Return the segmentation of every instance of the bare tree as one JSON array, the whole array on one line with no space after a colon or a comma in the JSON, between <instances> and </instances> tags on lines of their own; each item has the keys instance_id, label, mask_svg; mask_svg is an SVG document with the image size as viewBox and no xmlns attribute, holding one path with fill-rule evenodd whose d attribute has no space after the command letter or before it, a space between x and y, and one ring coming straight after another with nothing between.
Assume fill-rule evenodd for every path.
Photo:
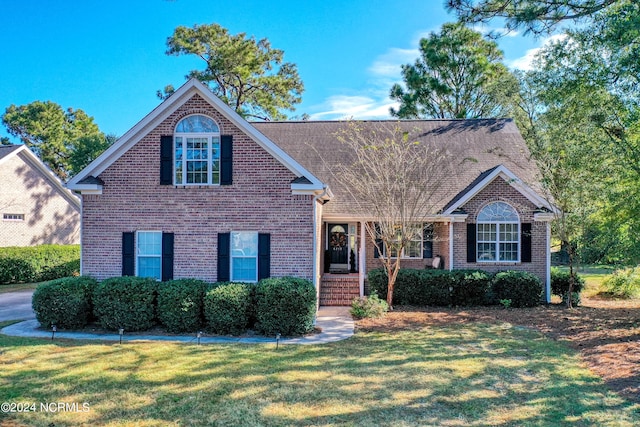
<instances>
[{"instance_id":1,"label":"bare tree","mask_svg":"<svg viewBox=\"0 0 640 427\"><path fill-rule=\"evenodd\" d=\"M348 190L355 208L362 217L368 219L365 223L366 232L378 251L380 260L387 273L388 281L387 303L392 307L394 287L401 263L402 255L412 242L422 238L423 224L430 221L443 200L442 183L451 176L452 164L450 153L428 142L415 140L418 131L407 131L400 122L364 122L350 121L337 133L337 138L344 145L344 161L331 167L335 181Z\"/></svg>"}]
</instances>

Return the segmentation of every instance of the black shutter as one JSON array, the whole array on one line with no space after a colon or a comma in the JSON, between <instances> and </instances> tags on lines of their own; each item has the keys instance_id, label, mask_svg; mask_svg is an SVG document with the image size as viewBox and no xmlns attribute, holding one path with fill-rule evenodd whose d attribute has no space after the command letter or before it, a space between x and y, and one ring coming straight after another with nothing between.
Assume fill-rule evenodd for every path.
<instances>
[{"instance_id":1,"label":"black shutter","mask_svg":"<svg viewBox=\"0 0 640 427\"><path fill-rule=\"evenodd\" d=\"M258 280L270 277L270 234L262 234L262 233L258 235Z\"/></svg>"},{"instance_id":2,"label":"black shutter","mask_svg":"<svg viewBox=\"0 0 640 427\"><path fill-rule=\"evenodd\" d=\"M476 263L476 223L468 223L467 226L467 263Z\"/></svg>"},{"instance_id":3,"label":"black shutter","mask_svg":"<svg viewBox=\"0 0 640 427\"><path fill-rule=\"evenodd\" d=\"M233 135L222 135L221 138L220 165L220 185L231 185L232 181L233 153L233 148L232 150L233 142Z\"/></svg>"},{"instance_id":4,"label":"black shutter","mask_svg":"<svg viewBox=\"0 0 640 427\"><path fill-rule=\"evenodd\" d=\"M174 249L174 233L162 233L162 240L162 281L168 281L173 279Z\"/></svg>"},{"instance_id":5,"label":"black shutter","mask_svg":"<svg viewBox=\"0 0 640 427\"><path fill-rule=\"evenodd\" d=\"M384 245L383 241L380 237L379 239L380 233L380 228L378 224L377 223L373 226L375 227L375 237L376 235L374 250L374 258L380 258L381 254L380 251L384 251L384 249L383 245Z\"/></svg>"},{"instance_id":6,"label":"black shutter","mask_svg":"<svg viewBox=\"0 0 640 427\"><path fill-rule=\"evenodd\" d=\"M433 242L434 226L431 222L423 225L423 258L433 258Z\"/></svg>"},{"instance_id":7,"label":"black shutter","mask_svg":"<svg viewBox=\"0 0 640 427\"><path fill-rule=\"evenodd\" d=\"M218 268L217 281L221 282L225 282L230 280L230 233L218 233Z\"/></svg>"},{"instance_id":8,"label":"black shutter","mask_svg":"<svg viewBox=\"0 0 640 427\"><path fill-rule=\"evenodd\" d=\"M532 223L521 223L521 262L528 263L532 262L532 233L531 235L532 227Z\"/></svg>"},{"instance_id":9,"label":"black shutter","mask_svg":"<svg viewBox=\"0 0 640 427\"><path fill-rule=\"evenodd\" d=\"M135 249L134 232L123 232L122 237L122 276L135 276Z\"/></svg>"},{"instance_id":10,"label":"black shutter","mask_svg":"<svg viewBox=\"0 0 640 427\"><path fill-rule=\"evenodd\" d=\"M161 136L160 153L160 185L173 185L173 136Z\"/></svg>"}]
</instances>

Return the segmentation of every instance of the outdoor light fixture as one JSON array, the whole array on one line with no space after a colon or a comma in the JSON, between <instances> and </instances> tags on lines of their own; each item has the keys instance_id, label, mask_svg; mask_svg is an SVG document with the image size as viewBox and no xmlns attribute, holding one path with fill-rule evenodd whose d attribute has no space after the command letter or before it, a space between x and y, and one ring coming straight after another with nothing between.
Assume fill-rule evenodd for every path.
<instances>
[{"instance_id":1,"label":"outdoor light fixture","mask_svg":"<svg viewBox=\"0 0 640 427\"><path fill-rule=\"evenodd\" d=\"M55 324L52 324L52 333L51 340L55 339L54 338L55 332L57 332L57 328Z\"/></svg>"},{"instance_id":2,"label":"outdoor light fixture","mask_svg":"<svg viewBox=\"0 0 640 427\"><path fill-rule=\"evenodd\" d=\"M276 350L278 350L280 338L281 338L281 334L279 333L277 333L276 336Z\"/></svg>"},{"instance_id":3,"label":"outdoor light fixture","mask_svg":"<svg viewBox=\"0 0 640 427\"><path fill-rule=\"evenodd\" d=\"M198 345L200 345L200 341L202 336L202 331L198 331L196 335L197 337L197 341Z\"/></svg>"},{"instance_id":4,"label":"outdoor light fixture","mask_svg":"<svg viewBox=\"0 0 640 427\"><path fill-rule=\"evenodd\" d=\"M119 328L119 343L122 344L122 339L124 332L124 328Z\"/></svg>"}]
</instances>

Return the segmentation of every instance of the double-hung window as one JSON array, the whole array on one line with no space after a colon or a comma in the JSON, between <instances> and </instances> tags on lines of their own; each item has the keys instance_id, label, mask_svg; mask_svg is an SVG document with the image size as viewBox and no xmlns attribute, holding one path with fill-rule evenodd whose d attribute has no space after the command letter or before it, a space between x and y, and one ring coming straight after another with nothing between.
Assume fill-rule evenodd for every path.
<instances>
[{"instance_id":1,"label":"double-hung window","mask_svg":"<svg viewBox=\"0 0 640 427\"><path fill-rule=\"evenodd\" d=\"M201 115L192 115L181 120L176 127L174 137L174 181L176 185L220 185L220 134L219 127L211 118Z\"/></svg>"},{"instance_id":2,"label":"double-hung window","mask_svg":"<svg viewBox=\"0 0 640 427\"><path fill-rule=\"evenodd\" d=\"M230 275L231 281L250 282L257 282L258 278L258 233L254 232L232 232L230 238L231 249L230 253L231 259L231 268Z\"/></svg>"},{"instance_id":3,"label":"double-hung window","mask_svg":"<svg viewBox=\"0 0 640 427\"><path fill-rule=\"evenodd\" d=\"M415 224L408 227L407 232L410 237L406 243L400 254L400 258L418 258L431 257L433 236L433 224L428 223L426 224ZM391 248L391 257L398 257L398 252L397 248ZM398 232L398 242L401 238L401 232Z\"/></svg>"},{"instance_id":4,"label":"double-hung window","mask_svg":"<svg viewBox=\"0 0 640 427\"><path fill-rule=\"evenodd\" d=\"M136 249L137 259L137 276L142 277L150 277L158 280L162 280L162 232L158 231L137 231L137 245Z\"/></svg>"},{"instance_id":5,"label":"double-hung window","mask_svg":"<svg viewBox=\"0 0 640 427\"><path fill-rule=\"evenodd\" d=\"M515 262L519 261L520 232L520 223L518 214L512 206L503 202L494 202L485 206L480 212L477 218L477 262Z\"/></svg>"}]
</instances>

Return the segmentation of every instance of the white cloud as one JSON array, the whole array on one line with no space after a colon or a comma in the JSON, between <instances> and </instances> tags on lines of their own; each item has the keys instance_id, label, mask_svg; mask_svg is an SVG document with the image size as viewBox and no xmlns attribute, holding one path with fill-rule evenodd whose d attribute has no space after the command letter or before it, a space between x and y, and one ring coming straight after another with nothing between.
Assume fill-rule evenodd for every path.
<instances>
[{"instance_id":1,"label":"white cloud","mask_svg":"<svg viewBox=\"0 0 640 427\"><path fill-rule=\"evenodd\" d=\"M418 48L411 49L391 48L385 53L379 56L367 70L374 76L392 78L397 80L401 78L401 66L405 64L413 64L420 54Z\"/></svg>"},{"instance_id":2,"label":"white cloud","mask_svg":"<svg viewBox=\"0 0 640 427\"><path fill-rule=\"evenodd\" d=\"M506 61L506 65L510 68L515 69L519 69L524 71L528 71L532 69L534 59L541 49L555 42L563 40L567 37L565 34L556 34L558 35L553 35L546 38L541 41L541 45L539 47L527 50L524 56L510 61Z\"/></svg>"},{"instance_id":3,"label":"white cloud","mask_svg":"<svg viewBox=\"0 0 640 427\"><path fill-rule=\"evenodd\" d=\"M310 120L359 119L386 119L390 118L389 107L398 107L397 103L393 102L387 97L386 99L360 95L332 95L323 104L317 107L321 112L310 114Z\"/></svg>"}]
</instances>

